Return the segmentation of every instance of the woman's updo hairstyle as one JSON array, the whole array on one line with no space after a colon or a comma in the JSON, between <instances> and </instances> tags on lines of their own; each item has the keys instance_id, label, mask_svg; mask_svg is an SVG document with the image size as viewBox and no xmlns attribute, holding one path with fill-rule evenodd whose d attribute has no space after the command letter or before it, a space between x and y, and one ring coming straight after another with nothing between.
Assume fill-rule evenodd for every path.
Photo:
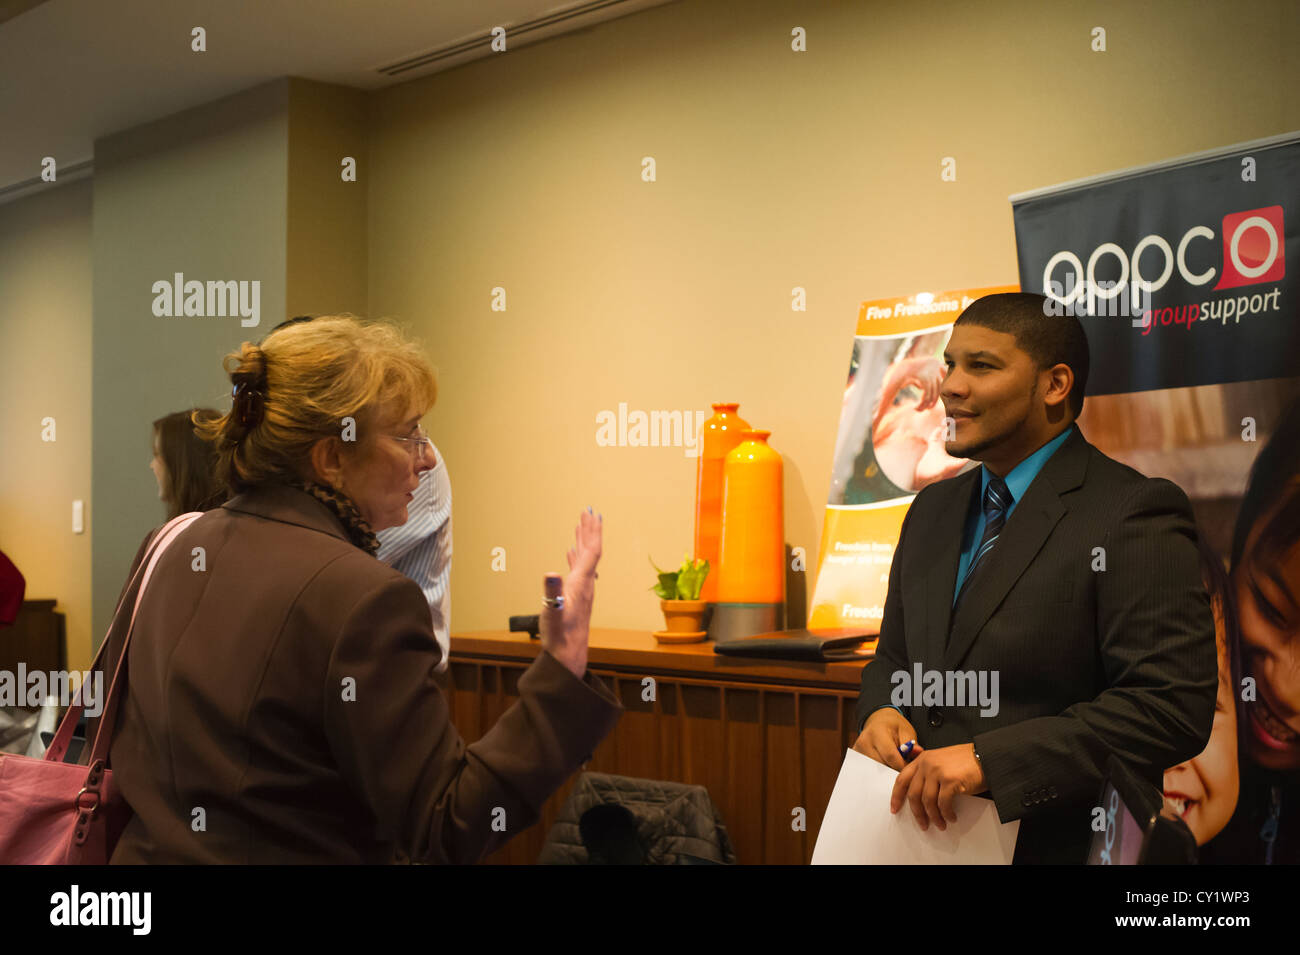
<instances>
[{"instance_id":1,"label":"woman's updo hairstyle","mask_svg":"<svg viewBox=\"0 0 1300 955\"><path fill-rule=\"evenodd\" d=\"M355 422L356 443L344 442L345 454L367 445L377 430L395 426L413 407L422 415L436 401L437 387L434 372L418 346L389 324L361 321L351 316L326 316L290 324L269 334L260 345L245 342L222 362L232 382L231 412L215 419L194 421L195 430L216 447L218 476L236 493L261 485L311 480L311 448L322 438L343 437L348 417ZM379 408L388 406L395 420L378 421Z\"/></svg>"}]
</instances>

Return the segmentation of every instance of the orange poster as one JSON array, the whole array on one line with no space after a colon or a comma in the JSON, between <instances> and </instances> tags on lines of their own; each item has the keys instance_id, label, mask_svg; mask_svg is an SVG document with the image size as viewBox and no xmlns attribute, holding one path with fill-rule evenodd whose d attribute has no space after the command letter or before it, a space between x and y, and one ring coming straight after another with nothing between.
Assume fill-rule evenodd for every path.
<instances>
[{"instance_id":1,"label":"orange poster","mask_svg":"<svg viewBox=\"0 0 1300 955\"><path fill-rule=\"evenodd\" d=\"M907 506L923 486L956 475L976 462L948 456L945 451L944 407L938 392L946 367L942 357L956 317L975 299L988 294L1019 291L1018 285L920 294L907 297L868 301L861 303L836 441L831 479L808 627L813 630L856 628L879 632L891 563Z\"/></svg>"}]
</instances>

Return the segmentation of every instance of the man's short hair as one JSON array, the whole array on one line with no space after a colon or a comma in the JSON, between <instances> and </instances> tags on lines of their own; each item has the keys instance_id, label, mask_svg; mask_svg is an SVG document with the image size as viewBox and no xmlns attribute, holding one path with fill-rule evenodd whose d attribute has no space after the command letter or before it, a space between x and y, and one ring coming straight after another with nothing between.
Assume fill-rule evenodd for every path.
<instances>
[{"instance_id":1,"label":"man's short hair","mask_svg":"<svg viewBox=\"0 0 1300 955\"><path fill-rule=\"evenodd\" d=\"M283 321L274 326L268 334L296 324L312 321L317 316L305 315L301 315L290 318Z\"/></svg>"},{"instance_id":2,"label":"man's short hair","mask_svg":"<svg viewBox=\"0 0 1300 955\"><path fill-rule=\"evenodd\" d=\"M1013 335L1017 347L1028 354L1040 372L1061 363L1070 367L1074 375L1074 383L1067 400L1075 420L1081 414L1089 368L1089 347L1083 328L1077 317L1059 309L1052 309L1045 294L1018 292L983 296L966 308L956 320L955 325L970 324Z\"/></svg>"}]
</instances>

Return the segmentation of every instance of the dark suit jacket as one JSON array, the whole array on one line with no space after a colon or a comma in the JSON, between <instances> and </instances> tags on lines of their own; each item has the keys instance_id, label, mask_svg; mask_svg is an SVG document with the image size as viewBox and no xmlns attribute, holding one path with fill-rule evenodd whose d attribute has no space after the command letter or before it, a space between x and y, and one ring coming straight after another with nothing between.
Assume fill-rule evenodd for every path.
<instances>
[{"instance_id":1,"label":"dark suit jacket","mask_svg":"<svg viewBox=\"0 0 1300 955\"><path fill-rule=\"evenodd\" d=\"M518 680L519 699L480 740L466 747L449 718L447 701L431 674L442 653L433 635L429 607L418 585L353 545L332 513L308 494L284 486L247 492L196 520L163 555L142 601L128 657L129 689L112 744L111 765L118 786L135 813L112 857L113 863L194 862L475 862L536 821L542 803L585 761L623 710L601 680L589 673L581 681L544 650ZM119 655L124 625L110 631L109 661ZM201 546L206 570L193 569ZM202 808L205 830L194 830Z\"/></svg>"},{"instance_id":2,"label":"dark suit jacket","mask_svg":"<svg viewBox=\"0 0 1300 955\"><path fill-rule=\"evenodd\" d=\"M1195 529L1187 497L1173 482L1146 477L1096 450L1076 428L1042 468L1014 509L955 620L950 620L964 521L981 488L979 467L923 488L908 508L891 568L878 648L874 661L864 668L857 714L859 731L874 708L891 702L891 676L920 662L924 670L998 671L1000 707L995 716L980 716L980 706L902 706L926 749L974 742L1001 821L1021 820L1015 862L1084 862L1091 833L1091 810L1099 795L1108 753L1113 752L1158 788L1165 769L1200 753L1210 736L1217 689L1215 630L1210 603L1199 570ZM1104 548L1103 566L1093 549Z\"/></svg>"}]
</instances>

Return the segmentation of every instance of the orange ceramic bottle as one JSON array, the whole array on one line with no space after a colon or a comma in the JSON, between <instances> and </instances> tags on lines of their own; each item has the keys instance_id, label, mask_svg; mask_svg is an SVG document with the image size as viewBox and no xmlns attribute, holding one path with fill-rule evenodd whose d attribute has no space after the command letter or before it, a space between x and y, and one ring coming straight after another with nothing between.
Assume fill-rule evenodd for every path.
<instances>
[{"instance_id":1,"label":"orange ceramic bottle","mask_svg":"<svg viewBox=\"0 0 1300 955\"><path fill-rule=\"evenodd\" d=\"M710 603L716 600L720 546L721 522L725 458L742 440L741 433L751 426L737 415L738 403L713 403L714 415L702 424L697 469L697 488L694 535L694 557L708 560L711 568L702 588L700 599Z\"/></svg>"},{"instance_id":2,"label":"orange ceramic bottle","mask_svg":"<svg viewBox=\"0 0 1300 955\"><path fill-rule=\"evenodd\" d=\"M777 630L783 626L785 593L783 514L783 462L780 454L767 445L768 430L749 430L742 433L743 441L727 455L724 465L724 493L717 595L712 638L721 641Z\"/></svg>"}]
</instances>

